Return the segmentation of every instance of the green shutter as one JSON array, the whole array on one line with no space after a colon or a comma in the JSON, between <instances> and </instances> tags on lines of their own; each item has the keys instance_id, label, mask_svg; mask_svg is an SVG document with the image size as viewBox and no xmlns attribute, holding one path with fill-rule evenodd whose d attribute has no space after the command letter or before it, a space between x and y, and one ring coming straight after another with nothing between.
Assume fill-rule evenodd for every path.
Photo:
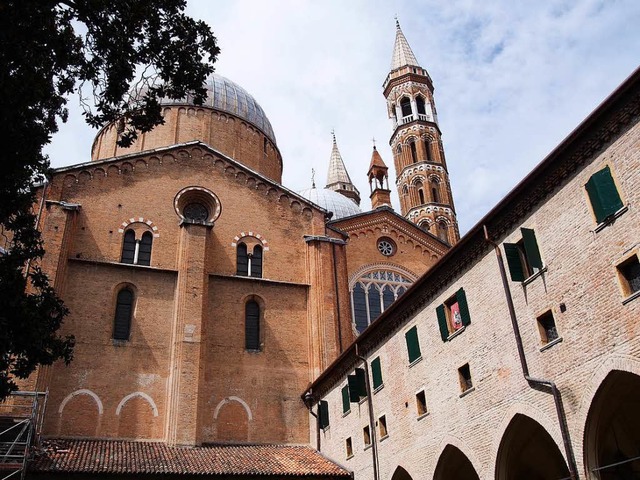
<instances>
[{"instance_id":1,"label":"green shutter","mask_svg":"<svg viewBox=\"0 0 640 480\"><path fill-rule=\"evenodd\" d=\"M381 386L383 383L381 368L380 358L376 357L371 363L371 367L373 380L373 388L375 389Z\"/></svg>"},{"instance_id":2,"label":"green shutter","mask_svg":"<svg viewBox=\"0 0 640 480\"><path fill-rule=\"evenodd\" d=\"M367 397L366 377L366 373L364 369L360 368L356 368L355 373L358 383L358 393L360 397Z\"/></svg>"},{"instance_id":3,"label":"green shutter","mask_svg":"<svg viewBox=\"0 0 640 480\"><path fill-rule=\"evenodd\" d=\"M346 413L350 411L350 402L349 387L350 386L346 385L342 388L342 399L343 413Z\"/></svg>"},{"instance_id":4,"label":"green shutter","mask_svg":"<svg viewBox=\"0 0 640 480\"><path fill-rule=\"evenodd\" d=\"M525 275L523 269L518 246L515 244L507 243L503 244L511 278L512 280L517 282L521 282L525 280Z\"/></svg>"},{"instance_id":5,"label":"green shutter","mask_svg":"<svg viewBox=\"0 0 640 480\"><path fill-rule=\"evenodd\" d=\"M543 265L540 254L536 239L534 230L525 228L520 228L523 238L523 242L527 260L530 266L534 268L541 269L543 268Z\"/></svg>"},{"instance_id":6,"label":"green shutter","mask_svg":"<svg viewBox=\"0 0 640 480\"><path fill-rule=\"evenodd\" d=\"M591 177L585 186L597 221L599 223L605 220L608 216L613 214L624 206L623 205L611 174L610 168L608 166L603 169L591 176Z\"/></svg>"},{"instance_id":7,"label":"green shutter","mask_svg":"<svg viewBox=\"0 0 640 480\"><path fill-rule=\"evenodd\" d=\"M441 337L443 341L447 341L449 334L449 330L445 310L445 305L439 305L436 309L436 311Z\"/></svg>"},{"instance_id":8,"label":"green shutter","mask_svg":"<svg viewBox=\"0 0 640 480\"><path fill-rule=\"evenodd\" d=\"M468 309L468 305L465 292L461 287L456 293L456 298L458 303L461 316L463 326L467 326L471 324L469 311Z\"/></svg>"},{"instance_id":9,"label":"green shutter","mask_svg":"<svg viewBox=\"0 0 640 480\"><path fill-rule=\"evenodd\" d=\"M407 331L405 335L408 352L409 362L411 363L418 359L421 355L417 331L417 327L415 326L408 331Z\"/></svg>"},{"instance_id":10,"label":"green shutter","mask_svg":"<svg viewBox=\"0 0 640 480\"><path fill-rule=\"evenodd\" d=\"M321 400L319 403L318 411L318 415L319 425L321 429L323 429L329 426L329 415L328 402Z\"/></svg>"},{"instance_id":11,"label":"green shutter","mask_svg":"<svg viewBox=\"0 0 640 480\"><path fill-rule=\"evenodd\" d=\"M358 383L358 378L354 375L348 375L347 379L350 398L350 402L358 403L360 399Z\"/></svg>"}]
</instances>

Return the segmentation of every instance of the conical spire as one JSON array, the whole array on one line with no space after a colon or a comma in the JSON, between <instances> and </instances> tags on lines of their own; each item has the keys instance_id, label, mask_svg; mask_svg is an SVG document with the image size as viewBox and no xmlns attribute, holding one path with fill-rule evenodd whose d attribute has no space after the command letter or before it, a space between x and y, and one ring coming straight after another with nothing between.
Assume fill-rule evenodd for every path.
<instances>
[{"instance_id":1,"label":"conical spire","mask_svg":"<svg viewBox=\"0 0 640 480\"><path fill-rule=\"evenodd\" d=\"M374 144L369 170L370 171L375 167L382 168L386 169L387 167L376 148Z\"/></svg>"},{"instance_id":2,"label":"conical spire","mask_svg":"<svg viewBox=\"0 0 640 480\"><path fill-rule=\"evenodd\" d=\"M359 205L360 201L359 191L357 189L353 184L348 173L338 148L335 133L332 132L333 143L328 172L326 188L342 194L353 200Z\"/></svg>"},{"instance_id":3,"label":"conical spire","mask_svg":"<svg viewBox=\"0 0 640 480\"><path fill-rule=\"evenodd\" d=\"M416 66L420 66L401 29L398 19L396 17L396 35L392 59L391 70L392 71L407 65Z\"/></svg>"}]
</instances>

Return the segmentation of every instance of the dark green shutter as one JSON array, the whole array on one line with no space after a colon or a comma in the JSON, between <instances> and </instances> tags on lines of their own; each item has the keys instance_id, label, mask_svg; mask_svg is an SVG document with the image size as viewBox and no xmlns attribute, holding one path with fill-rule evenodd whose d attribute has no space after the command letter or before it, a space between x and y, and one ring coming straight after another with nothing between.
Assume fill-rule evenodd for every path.
<instances>
[{"instance_id":1,"label":"dark green shutter","mask_svg":"<svg viewBox=\"0 0 640 480\"><path fill-rule=\"evenodd\" d=\"M321 429L323 429L329 426L329 415L328 402L321 400L319 403L318 411L318 415L319 425Z\"/></svg>"},{"instance_id":2,"label":"dark green shutter","mask_svg":"<svg viewBox=\"0 0 640 480\"><path fill-rule=\"evenodd\" d=\"M543 268L543 265L540 254L536 239L534 230L525 228L520 228L522 234L525 252L527 260L530 266L534 268L541 269Z\"/></svg>"},{"instance_id":3,"label":"dark green shutter","mask_svg":"<svg viewBox=\"0 0 640 480\"><path fill-rule=\"evenodd\" d=\"M346 413L350 411L350 398L349 389L348 385L345 385L342 389L342 399L343 413Z\"/></svg>"},{"instance_id":4,"label":"dark green shutter","mask_svg":"<svg viewBox=\"0 0 640 480\"><path fill-rule=\"evenodd\" d=\"M407 331L405 335L408 352L409 362L411 363L416 360L421 356L420 348L418 338L417 327L415 326L408 331Z\"/></svg>"},{"instance_id":5,"label":"dark green shutter","mask_svg":"<svg viewBox=\"0 0 640 480\"><path fill-rule=\"evenodd\" d=\"M456 293L456 298L459 306L459 310L461 315L462 321L463 326L467 326L471 324L470 317L466 295L463 288L460 288Z\"/></svg>"},{"instance_id":6,"label":"dark green shutter","mask_svg":"<svg viewBox=\"0 0 640 480\"><path fill-rule=\"evenodd\" d=\"M367 397L366 378L366 373L364 369L360 368L355 368L355 374L357 379L357 383L358 393L360 397Z\"/></svg>"},{"instance_id":7,"label":"dark green shutter","mask_svg":"<svg viewBox=\"0 0 640 480\"><path fill-rule=\"evenodd\" d=\"M611 174L610 168L608 166L591 176L585 187L589 196L592 207L598 224L623 207L623 205Z\"/></svg>"},{"instance_id":8,"label":"dark green shutter","mask_svg":"<svg viewBox=\"0 0 640 480\"><path fill-rule=\"evenodd\" d=\"M510 273L511 279L517 282L521 282L525 280L525 276L521 260L518 245L509 243L504 243L504 248L507 261Z\"/></svg>"},{"instance_id":9,"label":"dark green shutter","mask_svg":"<svg viewBox=\"0 0 640 480\"><path fill-rule=\"evenodd\" d=\"M373 388L375 389L382 385L383 383L381 368L380 358L376 357L371 363L371 367L373 380Z\"/></svg>"},{"instance_id":10,"label":"dark green shutter","mask_svg":"<svg viewBox=\"0 0 640 480\"><path fill-rule=\"evenodd\" d=\"M348 383L348 386L350 402L357 403L359 402L360 398L358 384L358 378L354 375L348 375L347 379Z\"/></svg>"},{"instance_id":11,"label":"dark green shutter","mask_svg":"<svg viewBox=\"0 0 640 480\"><path fill-rule=\"evenodd\" d=\"M440 331L441 337L443 341L447 341L449 334L449 330L445 310L445 305L440 305L436 308L436 312Z\"/></svg>"}]
</instances>

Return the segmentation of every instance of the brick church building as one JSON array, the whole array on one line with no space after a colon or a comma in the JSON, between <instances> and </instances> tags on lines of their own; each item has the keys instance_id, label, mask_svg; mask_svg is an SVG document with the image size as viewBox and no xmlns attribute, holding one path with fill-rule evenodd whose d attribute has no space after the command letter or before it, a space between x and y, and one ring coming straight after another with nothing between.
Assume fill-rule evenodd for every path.
<instances>
[{"instance_id":1,"label":"brick church building","mask_svg":"<svg viewBox=\"0 0 640 480\"><path fill-rule=\"evenodd\" d=\"M129 149L116 146L119 124L108 124L96 135L89 162L57 169L39 191L39 221L47 252L42 265L70 311L61 333L76 335L75 361L41 368L24 388L48 393L37 455L29 467L32 478L273 478L278 477L383 479L438 478L640 478L614 476L612 467L639 473L640 344L637 324L640 290L638 255L637 173L640 169L640 73L636 72L471 231L460 239L430 75L417 60L398 23L391 68L382 88L392 126L390 141L400 212L391 207L388 166L374 147L368 174L371 205L362 203L333 137L326 186L295 192L280 183L287 160L282 158L270 122L257 101L239 85L217 74L209 80L207 102L197 107L189 98L163 102L164 124L143 135Z\"/></svg>"}]
</instances>

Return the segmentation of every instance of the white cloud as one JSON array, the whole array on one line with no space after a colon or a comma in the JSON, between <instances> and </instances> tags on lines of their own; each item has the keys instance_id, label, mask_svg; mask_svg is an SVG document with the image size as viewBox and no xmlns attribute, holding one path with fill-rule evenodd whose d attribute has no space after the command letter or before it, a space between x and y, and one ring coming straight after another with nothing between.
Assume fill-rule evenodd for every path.
<instances>
[{"instance_id":1,"label":"white cloud","mask_svg":"<svg viewBox=\"0 0 640 480\"><path fill-rule=\"evenodd\" d=\"M398 1L332 0L319 2L290 0L217 2L189 0L188 13L209 22L218 37L222 50L216 71L240 84L258 100L271 120L284 159L284 184L296 191L310 186L310 169L314 166L318 185L324 182L331 146L331 128L335 128L339 146L351 177L363 195L363 207L369 208L366 174L371 154L371 138L375 136L380 153L390 168L393 163L388 141L391 132L381 87L389 68L395 32L394 15L398 14L404 32L420 63L429 70L436 87L435 96L461 231L466 231L550 151L637 66L637 53L640 49L640 3L633 0L524 2L459 0L450 2L411 0ZM76 111L48 149L55 167L88 161L94 132L84 126Z\"/></svg>"}]
</instances>

